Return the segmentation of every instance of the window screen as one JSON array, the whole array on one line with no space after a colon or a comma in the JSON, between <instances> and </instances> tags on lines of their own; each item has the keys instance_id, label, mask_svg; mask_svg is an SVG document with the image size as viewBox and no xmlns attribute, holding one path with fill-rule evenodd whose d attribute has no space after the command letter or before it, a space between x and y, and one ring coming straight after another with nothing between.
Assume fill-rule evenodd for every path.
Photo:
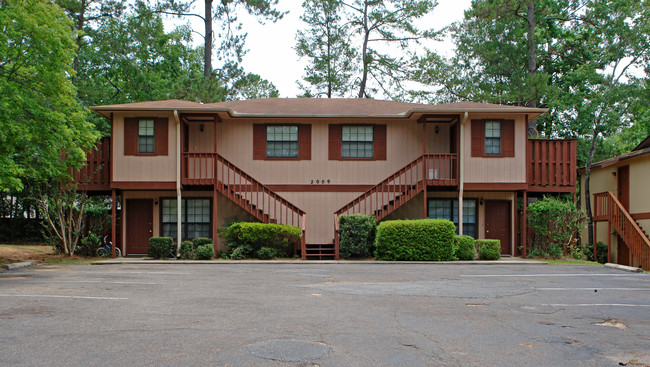
<instances>
[{"instance_id":1,"label":"window screen","mask_svg":"<svg viewBox=\"0 0 650 367\"><path fill-rule=\"evenodd\" d=\"M342 131L341 158L373 158L374 137L373 134L373 126L343 126Z\"/></svg>"},{"instance_id":2,"label":"window screen","mask_svg":"<svg viewBox=\"0 0 650 367\"><path fill-rule=\"evenodd\" d=\"M298 158L298 126L267 126L266 137L266 154L267 158Z\"/></svg>"}]
</instances>

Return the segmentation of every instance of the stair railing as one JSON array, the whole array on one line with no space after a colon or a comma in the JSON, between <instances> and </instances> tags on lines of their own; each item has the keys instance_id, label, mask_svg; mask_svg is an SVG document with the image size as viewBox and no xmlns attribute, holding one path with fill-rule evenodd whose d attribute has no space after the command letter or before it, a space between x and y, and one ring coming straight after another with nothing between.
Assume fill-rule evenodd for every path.
<instances>
[{"instance_id":1,"label":"stair railing","mask_svg":"<svg viewBox=\"0 0 650 367\"><path fill-rule=\"evenodd\" d=\"M305 250L305 239L306 213L301 209L291 203L218 154L211 152L209 153L183 153L183 177L182 184L187 185L215 185L218 191L262 222L284 224L298 227L302 230L301 249L304 258Z\"/></svg>"},{"instance_id":2,"label":"stair railing","mask_svg":"<svg viewBox=\"0 0 650 367\"><path fill-rule=\"evenodd\" d=\"M645 270L650 270L650 240L641 229L625 208L611 191L594 194L594 221L609 221L613 227L623 240L630 250L630 253L638 260L641 267Z\"/></svg>"}]
</instances>

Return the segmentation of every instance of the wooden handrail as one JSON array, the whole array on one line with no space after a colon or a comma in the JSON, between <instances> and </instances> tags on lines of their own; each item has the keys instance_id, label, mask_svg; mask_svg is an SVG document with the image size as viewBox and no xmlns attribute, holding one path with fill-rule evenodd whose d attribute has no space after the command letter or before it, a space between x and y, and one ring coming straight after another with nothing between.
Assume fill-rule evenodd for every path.
<instances>
[{"instance_id":1,"label":"wooden handrail","mask_svg":"<svg viewBox=\"0 0 650 367\"><path fill-rule=\"evenodd\" d=\"M302 230L301 243L301 249L304 258L306 244L305 240L306 220L307 213L279 195L235 165L217 153L211 152L182 153L183 168L182 184L187 185L215 185L218 191L259 220L265 223L277 223L295 226Z\"/></svg>"},{"instance_id":2,"label":"wooden handrail","mask_svg":"<svg viewBox=\"0 0 650 367\"><path fill-rule=\"evenodd\" d=\"M378 221L409 200L423 189L425 185L450 186L457 185L458 177L456 162L459 156L455 153L433 153L420 156L380 182L335 212L335 215L361 213L376 214Z\"/></svg>"},{"instance_id":3,"label":"wooden handrail","mask_svg":"<svg viewBox=\"0 0 650 367\"><path fill-rule=\"evenodd\" d=\"M625 208L611 191L594 194L594 214L593 219L596 221L609 221L612 226L627 245L632 255L638 260L641 267L645 270L650 270L650 240Z\"/></svg>"}]
</instances>

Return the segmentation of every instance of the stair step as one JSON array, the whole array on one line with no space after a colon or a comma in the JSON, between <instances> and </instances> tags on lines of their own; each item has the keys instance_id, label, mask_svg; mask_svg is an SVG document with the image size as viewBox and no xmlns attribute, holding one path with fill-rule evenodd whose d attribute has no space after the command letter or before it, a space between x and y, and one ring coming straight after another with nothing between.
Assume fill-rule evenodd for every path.
<instances>
[{"instance_id":1,"label":"stair step","mask_svg":"<svg viewBox=\"0 0 650 367\"><path fill-rule=\"evenodd\" d=\"M331 260L335 259L335 248L333 243L328 244L306 244L305 253L305 258L309 260Z\"/></svg>"}]
</instances>

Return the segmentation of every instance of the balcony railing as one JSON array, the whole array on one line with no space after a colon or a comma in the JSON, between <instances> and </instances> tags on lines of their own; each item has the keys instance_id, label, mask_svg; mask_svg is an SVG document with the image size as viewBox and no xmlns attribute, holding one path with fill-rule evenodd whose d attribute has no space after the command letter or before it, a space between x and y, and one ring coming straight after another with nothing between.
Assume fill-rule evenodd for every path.
<instances>
[{"instance_id":1,"label":"balcony railing","mask_svg":"<svg viewBox=\"0 0 650 367\"><path fill-rule=\"evenodd\" d=\"M86 153L87 161L79 170L72 171L73 180L78 184L78 190L95 191L99 191L110 190L110 172L111 166L110 141L111 137L104 137L97 142L94 150Z\"/></svg>"},{"instance_id":2,"label":"balcony railing","mask_svg":"<svg viewBox=\"0 0 650 367\"><path fill-rule=\"evenodd\" d=\"M576 181L576 171L577 167L576 158L576 151L577 147L576 140L528 139L527 146L527 181L531 191L536 189L545 191L557 189L566 191L575 189Z\"/></svg>"}]
</instances>

